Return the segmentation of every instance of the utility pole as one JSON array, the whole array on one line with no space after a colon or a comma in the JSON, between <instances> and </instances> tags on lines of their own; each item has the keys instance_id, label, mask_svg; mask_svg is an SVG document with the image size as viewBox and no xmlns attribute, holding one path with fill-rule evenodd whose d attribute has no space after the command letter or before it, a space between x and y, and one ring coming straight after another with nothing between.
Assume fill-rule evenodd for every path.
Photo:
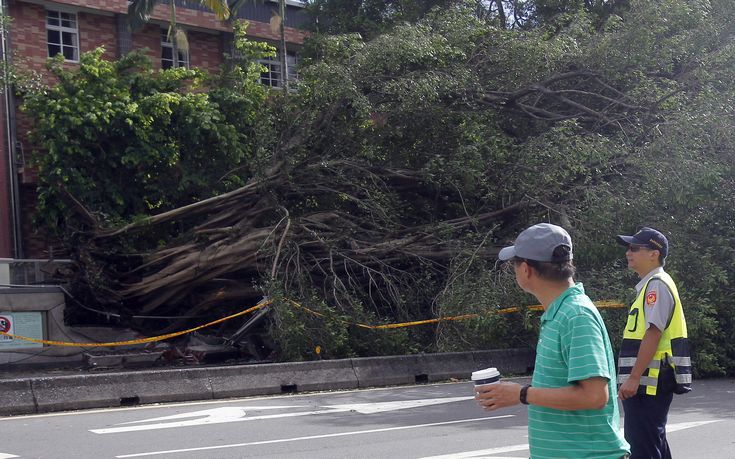
<instances>
[{"instance_id":1,"label":"utility pole","mask_svg":"<svg viewBox=\"0 0 735 459\"><path fill-rule=\"evenodd\" d=\"M9 228L0 228L0 230L9 230L12 234L12 258L23 258L20 193L19 188L16 152L16 141L15 104L9 80L12 59L8 26L9 16L8 4L7 0L0 0L0 49L0 65L2 66L0 78L0 92L2 92L2 103L5 141L7 150L7 176L5 177L8 181L7 191L9 200L8 219ZM0 183L5 181L0 177Z\"/></svg>"},{"instance_id":2,"label":"utility pole","mask_svg":"<svg viewBox=\"0 0 735 459\"><path fill-rule=\"evenodd\" d=\"M287 56L287 49L285 31L286 0L279 0L279 14L281 19L280 22L280 40L281 38L280 55L281 73L283 84L284 91L289 91L289 86Z\"/></svg>"}]
</instances>

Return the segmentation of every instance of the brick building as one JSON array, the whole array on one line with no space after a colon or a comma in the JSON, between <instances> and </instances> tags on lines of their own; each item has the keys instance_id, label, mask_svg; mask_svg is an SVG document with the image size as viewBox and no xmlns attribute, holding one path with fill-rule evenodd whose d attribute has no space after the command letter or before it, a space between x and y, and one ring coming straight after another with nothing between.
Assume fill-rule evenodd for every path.
<instances>
[{"instance_id":1,"label":"brick building","mask_svg":"<svg viewBox=\"0 0 735 459\"><path fill-rule=\"evenodd\" d=\"M4 14L13 20L3 36L0 49L3 59L16 59L18 64L44 72L46 59L61 52L70 66L77 64L80 54L104 45L107 58L114 59L134 49L147 48L155 65L165 68L173 66L173 47L167 37L169 12L167 4L157 5L149 23L139 31L129 32L126 0L0 0ZM33 170L25 166L32 149L24 136L30 127L29 120L18 113L12 91L4 89L0 102L0 125L3 131L0 140L0 258L30 258L43 259L54 257L54 247L32 229L32 214L35 207L35 188L37 179ZM230 50L233 34L229 25L216 19L214 14L199 6L177 0L177 24L186 31L189 44L188 52L178 52L178 64L215 71L222 62L222 54ZM252 39L267 41L277 47L281 37L272 31L269 22L273 11L278 11L278 0L262 0L245 4L234 16L250 21L248 32ZM289 64L295 63L295 52L307 34L305 29L310 20L300 0L287 0L285 31L289 49ZM260 77L263 84L279 87L282 81L279 60L262 62L269 70Z\"/></svg>"}]
</instances>

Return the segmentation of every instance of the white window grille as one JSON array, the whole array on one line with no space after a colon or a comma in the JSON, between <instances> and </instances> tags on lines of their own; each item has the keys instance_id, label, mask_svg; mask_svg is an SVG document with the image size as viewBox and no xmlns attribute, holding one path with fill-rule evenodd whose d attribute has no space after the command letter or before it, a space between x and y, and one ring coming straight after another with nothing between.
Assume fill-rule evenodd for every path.
<instances>
[{"instance_id":1,"label":"white window grille","mask_svg":"<svg viewBox=\"0 0 735 459\"><path fill-rule=\"evenodd\" d=\"M79 38L77 18L77 14L50 10L47 10L46 22L47 36L47 45L49 57L53 57L61 53L66 61L79 62Z\"/></svg>"},{"instance_id":2,"label":"white window grille","mask_svg":"<svg viewBox=\"0 0 735 459\"><path fill-rule=\"evenodd\" d=\"M281 63L278 56L270 59L262 59L258 62L267 69L261 73L260 82L265 85L270 87L279 88L283 86L282 78ZM297 71L298 57L294 55L288 54L287 57L287 66L289 83L295 81L298 77Z\"/></svg>"},{"instance_id":3,"label":"white window grille","mask_svg":"<svg viewBox=\"0 0 735 459\"><path fill-rule=\"evenodd\" d=\"M174 61L173 57L174 51L173 44L168 35L168 29L161 29L161 65L162 69L168 69L174 67ZM183 51L178 48L178 67L189 68L189 58L188 51Z\"/></svg>"},{"instance_id":4,"label":"white window grille","mask_svg":"<svg viewBox=\"0 0 735 459\"><path fill-rule=\"evenodd\" d=\"M285 0L286 5L290 6L301 7L299 8L304 8L308 5L306 1L298 0ZM277 3L280 1L278 0L268 0L273 3Z\"/></svg>"}]
</instances>

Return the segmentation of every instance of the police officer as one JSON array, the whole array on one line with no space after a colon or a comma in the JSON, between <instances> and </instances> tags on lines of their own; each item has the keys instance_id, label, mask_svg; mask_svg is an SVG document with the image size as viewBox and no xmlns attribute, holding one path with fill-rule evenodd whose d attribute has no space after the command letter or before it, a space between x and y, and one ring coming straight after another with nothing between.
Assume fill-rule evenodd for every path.
<instances>
[{"instance_id":1,"label":"police officer","mask_svg":"<svg viewBox=\"0 0 735 459\"><path fill-rule=\"evenodd\" d=\"M665 259L668 254L668 241L662 233L652 228L644 227L632 236L618 235L617 242L627 247L626 256L629 268L636 272L641 279L636 286L637 296L630 308L619 356L618 396L622 401L624 409L624 427L625 439L631 444L631 459L662 459L671 458L665 430L669 408L675 393L685 393L691 390L691 364L685 317L677 288L673 280L664 270Z\"/></svg>"}]
</instances>

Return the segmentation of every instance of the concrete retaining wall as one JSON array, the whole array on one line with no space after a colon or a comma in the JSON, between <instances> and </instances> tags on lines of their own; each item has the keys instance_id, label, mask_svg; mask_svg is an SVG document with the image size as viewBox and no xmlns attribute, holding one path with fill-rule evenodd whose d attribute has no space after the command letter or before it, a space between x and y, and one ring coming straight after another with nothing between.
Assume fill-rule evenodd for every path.
<instances>
[{"instance_id":1,"label":"concrete retaining wall","mask_svg":"<svg viewBox=\"0 0 735 459\"><path fill-rule=\"evenodd\" d=\"M27 379L21 380L0 380L0 415L30 414L37 412L37 406L35 402L31 384L31 380Z\"/></svg>"},{"instance_id":2,"label":"concrete retaining wall","mask_svg":"<svg viewBox=\"0 0 735 459\"><path fill-rule=\"evenodd\" d=\"M83 373L51 377L46 375L9 379L0 375L0 415L10 415L167 402L214 399L295 392L346 389L440 381L452 379L468 379L472 371L491 366L497 367L505 375L526 374L533 364L534 352L528 348L457 353L427 354L252 365L143 370L109 373Z\"/></svg>"},{"instance_id":3,"label":"concrete retaining wall","mask_svg":"<svg viewBox=\"0 0 735 459\"><path fill-rule=\"evenodd\" d=\"M498 368L502 375L526 375L532 373L535 360L535 352L529 349L516 349L474 351L472 354L477 369L492 367Z\"/></svg>"},{"instance_id":4,"label":"concrete retaining wall","mask_svg":"<svg viewBox=\"0 0 735 459\"><path fill-rule=\"evenodd\" d=\"M185 401L211 398L211 386L206 370L202 368L178 369L160 371L148 371L117 373L93 374L53 377L54 378L43 377L31 379L31 386L36 403L37 412L59 411L163 402Z\"/></svg>"},{"instance_id":5,"label":"concrete retaining wall","mask_svg":"<svg viewBox=\"0 0 735 459\"><path fill-rule=\"evenodd\" d=\"M358 387L358 381L349 359L301 362L212 368L209 376L211 380L213 397L222 398L293 392L344 389L353 389Z\"/></svg>"},{"instance_id":6,"label":"concrete retaining wall","mask_svg":"<svg viewBox=\"0 0 735 459\"><path fill-rule=\"evenodd\" d=\"M360 358L352 359L352 363L358 382L359 387L368 387L407 384L412 384L416 383L416 376L424 373L420 369L419 355L406 355L404 356L391 356Z\"/></svg>"}]
</instances>

